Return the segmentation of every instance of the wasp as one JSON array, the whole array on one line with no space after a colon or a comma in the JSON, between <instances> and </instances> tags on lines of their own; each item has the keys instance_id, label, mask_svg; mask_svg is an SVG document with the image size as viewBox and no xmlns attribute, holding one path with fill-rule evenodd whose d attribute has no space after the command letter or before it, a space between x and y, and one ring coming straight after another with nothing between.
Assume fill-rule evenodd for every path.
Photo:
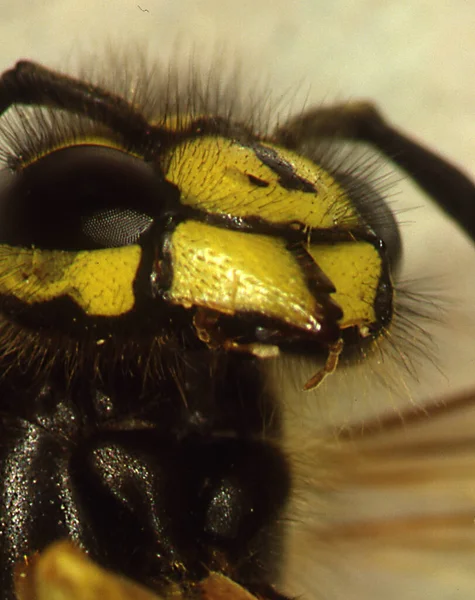
<instances>
[{"instance_id":1,"label":"wasp","mask_svg":"<svg viewBox=\"0 0 475 600\"><path fill-rule=\"evenodd\" d=\"M285 537L284 524L296 473L282 444L282 411L262 369L262 361L281 352L325 356L323 367L303 386L312 390L336 369L341 352L378 340L391 327L395 279L401 248L396 220L379 190L354 168L347 169L326 147L326 140L366 141L401 167L473 237L474 184L455 167L393 128L370 103L309 110L263 133L192 85L174 96L166 79L159 81L152 112L133 90L126 96L23 60L0 77L1 152L5 180L0 191L0 468L0 587L3 600L77 597L141 598L230 594L282 600L288 596L279 586ZM48 546L64 538L87 554L93 563L69 546Z\"/></svg>"}]
</instances>

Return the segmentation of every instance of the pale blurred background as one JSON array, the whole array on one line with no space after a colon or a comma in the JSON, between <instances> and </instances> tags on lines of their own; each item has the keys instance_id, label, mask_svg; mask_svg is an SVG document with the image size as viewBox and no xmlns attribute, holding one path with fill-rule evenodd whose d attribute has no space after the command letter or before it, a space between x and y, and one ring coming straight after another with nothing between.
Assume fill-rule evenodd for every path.
<instances>
[{"instance_id":1,"label":"pale blurred background","mask_svg":"<svg viewBox=\"0 0 475 600\"><path fill-rule=\"evenodd\" d=\"M100 52L110 45L126 51L140 43L150 55L166 62L173 59L178 47L181 57L189 51L206 56L224 49L227 64L240 61L251 82L262 77L277 102L283 93L290 97L295 107L359 98L373 98L392 122L449 157L475 178L475 2L468 0L404 0L384 2L377 0L238 0L0 0L0 70L10 67L19 58L30 58L58 68L73 67L83 53ZM470 243L408 183L402 182L395 200L418 208L401 216L404 221L405 263L403 279L427 278L431 284L424 286L443 296L449 309L444 326L434 328L434 347L438 368L428 362L417 363L418 381L403 377L388 391L374 391L372 376L368 374L360 384L355 373L335 375L318 394L305 396L305 419L316 408L320 423L343 424L388 411L404 411L404 407L441 400L458 390L475 388L475 253ZM462 420L466 430L472 430L475 420L473 411ZM450 597L467 600L475 595L463 591ZM295 394L295 384L291 383L289 395Z\"/></svg>"}]
</instances>

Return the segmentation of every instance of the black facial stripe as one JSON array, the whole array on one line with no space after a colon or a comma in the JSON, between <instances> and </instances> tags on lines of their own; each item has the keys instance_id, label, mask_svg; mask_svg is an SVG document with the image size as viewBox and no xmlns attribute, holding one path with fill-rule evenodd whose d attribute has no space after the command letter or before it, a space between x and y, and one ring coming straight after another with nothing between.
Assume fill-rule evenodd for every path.
<instances>
[{"instance_id":1,"label":"black facial stripe","mask_svg":"<svg viewBox=\"0 0 475 600\"><path fill-rule=\"evenodd\" d=\"M269 187L270 183L253 175L249 174L247 176L250 183L258 187L262 187L264 188Z\"/></svg>"},{"instance_id":2,"label":"black facial stripe","mask_svg":"<svg viewBox=\"0 0 475 600\"><path fill-rule=\"evenodd\" d=\"M256 143L249 146L253 151L258 159L279 176L278 183L285 189L290 190L301 191L307 193L317 194L318 192L314 184L297 174L292 164L287 161L274 149L262 146Z\"/></svg>"},{"instance_id":3,"label":"black facial stripe","mask_svg":"<svg viewBox=\"0 0 475 600\"><path fill-rule=\"evenodd\" d=\"M309 230L308 225L297 220L274 223L256 215L234 216L229 214L213 213L183 204L179 208L177 212L170 221L170 225L166 230L171 231L182 221L193 220L233 231L247 232L278 237L281 237L289 242L329 243L350 242L357 240L365 240L375 244L377 239L372 230L364 226L344 229L338 226L331 228L314 228Z\"/></svg>"}]
</instances>

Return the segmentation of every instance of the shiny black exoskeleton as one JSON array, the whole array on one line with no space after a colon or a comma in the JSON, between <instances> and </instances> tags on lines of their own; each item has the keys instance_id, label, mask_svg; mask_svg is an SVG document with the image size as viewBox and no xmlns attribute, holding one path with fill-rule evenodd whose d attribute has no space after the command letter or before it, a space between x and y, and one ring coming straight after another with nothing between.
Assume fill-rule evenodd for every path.
<instances>
[{"instance_id":1,"label":"shiny black exoskeleton","mask_svg":"<svg viewBox=\"0 0 475 600\"><path fill-rule=\"evenodd\" d=\"M275 580L280 540L277 521L286 501L290 482L286 460L278 448L262 437L264 429L270 438L278 439L279 419L271 397L262 392L262 382L255 359L223 355L214 357L182 355L181 383L168 379L144 384L140 372L115 375L113 379L99 383L80 379L67 384L55 368L40 387L23 375L5 376L0 384L1 404L0 463L2 467L0 553L2 598L14 598L11 577L17 563L57 539L70 538L87 551L97 562L143 583L160 592L169 581L186 583L204 578L210 569L221 571L251 589Z\"/></svg>"}]
</instances>

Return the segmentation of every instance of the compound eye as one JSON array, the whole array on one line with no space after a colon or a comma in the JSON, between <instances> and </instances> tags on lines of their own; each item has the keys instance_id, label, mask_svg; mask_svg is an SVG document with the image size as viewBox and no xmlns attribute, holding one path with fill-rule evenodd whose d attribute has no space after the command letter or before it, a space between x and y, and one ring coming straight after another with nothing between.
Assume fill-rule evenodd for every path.
<instances>
[{"instance_id":1,"label":"compound eye","mask_svg":"<svg viewBox=\"0 0 475 600\"><path fill-rule=\"evenodd\" d=\"M151 227L160 199L170 186L151 164L122 150L98 145L77 145L53 151L20 169L0 197L0 241L11 245L62 250L86 250L122 246L136 243L143 234Z\"/></svg>"},{"instance_id":2,"label":"compound eye","mask_svg":"<svg viewBox=\"0 0 475 600\"><path fill-rule=\"evenodd\" d=\"M84 219L82 229L86 236L99 246L112 248L113 247L119 247L133 244L149 229L153 222L153 218L148 215L132 209L126 209L112 208L98 211Z\"/></svg>"},{"instance_id":3,"label":"compound eye","mask_svg":"<svg viewBox=\"0 0 475 600\"><path fill-rule=\"evenodd\" d=\"M382 195L381 195L369 184L349 174L340 175L340 181L352 196L352 200L367 223L384 243L388 260L391 267L391 272L394 272L399 266L402 254L402 242L398 222L394 213Z\"/></svg>"}]
</instances>

